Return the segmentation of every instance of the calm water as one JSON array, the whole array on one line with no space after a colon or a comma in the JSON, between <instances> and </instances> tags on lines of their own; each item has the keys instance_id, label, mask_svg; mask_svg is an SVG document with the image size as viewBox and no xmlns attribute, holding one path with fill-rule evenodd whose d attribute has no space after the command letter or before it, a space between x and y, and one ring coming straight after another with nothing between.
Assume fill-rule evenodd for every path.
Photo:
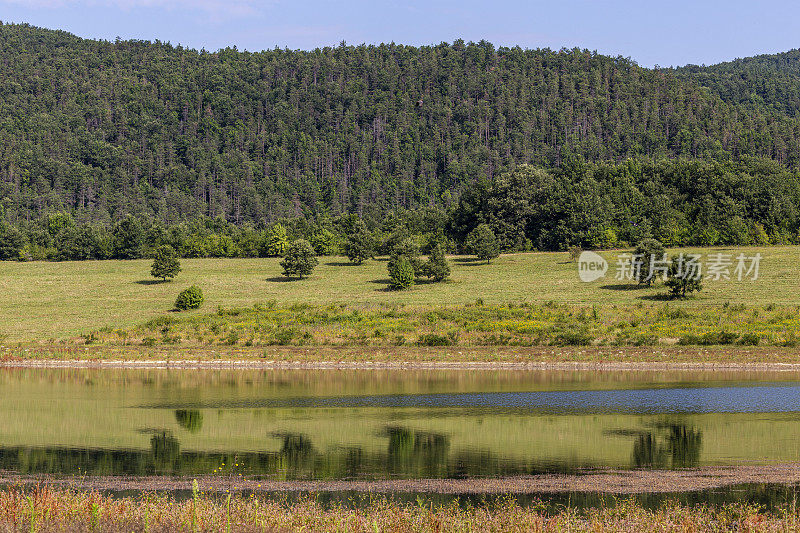
<instances>
[{"instance_id":1,"label":"calm water","mask_svg":"<svg viewBox=\"0 0 800 533\"><path fill-rule=\"evenodd\" d=\"M223 471L275 479L340 479L438 477L449 478L563 472L589 468L679 468L697 466L800 461L800 375L787 373L744 373L490 371L184 371L0 370L0 469L24 473L145 475L152 474L209 475L224 464Z\"/></svg>"}]
</instances>

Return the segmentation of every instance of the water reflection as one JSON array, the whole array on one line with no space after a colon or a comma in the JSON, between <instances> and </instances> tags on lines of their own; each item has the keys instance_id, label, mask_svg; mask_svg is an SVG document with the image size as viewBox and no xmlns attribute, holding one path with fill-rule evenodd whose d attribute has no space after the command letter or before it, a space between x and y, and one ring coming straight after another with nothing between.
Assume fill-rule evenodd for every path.
<instances>
[{"instance_id":1,"label":"water reflection","mask_svg":"<svg viewBox=\"0 0 800 533\"><path fill-rule=\"evenodd\" d=\"M651 431L639 435L633 449L633 466L637 468L647 467L652 468L684 468L695 467L699 465L702 440L702 433L694 428L678 424L664 424Z\"/></svg>"},{"instance_id":2,"label":"water reflection","mask_svg":"<svg viewBox=\"0 0 800 533\"><path fill-rule=\"evenodd\" d=\"M384 432L389 438L387 463L387 471L394 476L412 473L420 477L451 477L447 474L449 443L449 439L446 435L429 432L417 431L402 427L387 427Z\"/></svg>"},{"instance_id":3,"label":"water reflection","mask_svg":"<svg viewBox=\"0 0 800 533\"><path fill-rule=\"evenodd\" d=\"M203 419L202 413L198 410L184 410L175 410L175 418L179 425L191 433L196 433L202 429Z\"/></svg>"},{"instance_id":4,"label":"water reflection","mask_svg":"<svg viewBox=\"0 0 800 533\"><path fill-rule=\"evenodd\" d=\"M693 374L597 374L595 382L588 372L308 372L32 371L0 372L0 469L25 473L120 475L210 475L222 465L238 465L235 473L279 479L459 478L569 472L599 468L682 468L747 463L762 464L800 461L800 415L797 383L774 374L745 383L741 375L701 373L702 381L692 382Z\"/></svg>"}]
</instances>

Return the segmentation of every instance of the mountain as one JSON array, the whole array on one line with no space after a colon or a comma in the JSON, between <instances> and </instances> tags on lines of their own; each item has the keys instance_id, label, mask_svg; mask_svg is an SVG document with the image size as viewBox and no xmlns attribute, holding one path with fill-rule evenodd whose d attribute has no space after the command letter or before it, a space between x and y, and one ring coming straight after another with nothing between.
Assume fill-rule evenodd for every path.
<instances>
[{"instance_id":1,"label":"mountain","mask_svg":"<svg viewBox=\"0 0 800 533\"><path fill-rule=\"evenodd\" d=\"M523 163L557 168L571 161L620 161L630 158L727 160L756 155L795 168L800 160L798 101L794 85L797 51L775 61L766 56L716 66L657 70L642 68L630 60L582 50L497 48L486 42L415 47L393 44L332 47L307 51L274 50L252 53L229 48L214 52L192 50L160 42L91 40L27 25L0 25L0 215L15 223L52 211L67 210L80 220L113 221L128 213L169 223L205 215L237 223L270 221L286 216L355 213L376 218L391 210L453 205L475 183Z\"/></svg>"}]
</instances>

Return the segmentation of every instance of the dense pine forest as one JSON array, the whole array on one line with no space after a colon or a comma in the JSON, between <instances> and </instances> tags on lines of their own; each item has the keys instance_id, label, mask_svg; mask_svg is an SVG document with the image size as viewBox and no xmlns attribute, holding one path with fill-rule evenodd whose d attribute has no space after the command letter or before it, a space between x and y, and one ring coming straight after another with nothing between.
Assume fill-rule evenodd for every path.
<instances>
[{"instance_id":1,"label":"dense pine forest","mask_svg":"<svg viewBox=\"0 0 800 533\"><path fill-rule=\"evenodd\" d=\"M279 221L291 237L308 237L330 253L361 217L381 243L400 232L416 235L422 243L437 239L456 252L476 225L488 222L504 249L563 249L568 246L608 247L654 236L669 244L789 243L797 240L800 194L800 52L756 57L708 67L644 69L629 59L580 50L497 48L486 42L415 47L392 44L330 47L311 51L271 50L253 54L230 48L211 53L158 42L85 40L63 32L7 23L0 26L0 259L76 259L138 256L167 241L185 256L269 254L268 238Z\"/></svg>"}]
</instances>

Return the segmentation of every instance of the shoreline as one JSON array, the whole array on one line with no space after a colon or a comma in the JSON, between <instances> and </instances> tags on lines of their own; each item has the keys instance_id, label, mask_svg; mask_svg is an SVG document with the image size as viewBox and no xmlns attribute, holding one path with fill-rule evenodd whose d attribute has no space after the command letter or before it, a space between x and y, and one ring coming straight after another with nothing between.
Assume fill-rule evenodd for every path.
<instances>
[{"instance_id":1,"label":"shoreline","mask_svg":"<svg viewBox=\"0 0 800 533\"><path fill-rule=\"evenodd\" d=\"M241 360L169 359L158 360L112 359L0 359L0 369L80 369L227 370L339 370L367 371L371 370L394 371L412 370L497 371L704 371L767 371L800 372L800 363L778 363L774 362L754 363L710 362L653 362L643 361L621 362L591 362L587 361L571 362L538 361L524 362L458 361L324 361L260 360L245 359Z\"/></svg>"},{"instance_id":2,"label":"shoreline","mask_svg":"<svg viewBox=\"0 0 800 533\"><path fill-rule=\"evenodd\" d=\"M0 346L0 368L230 369L369 370L667 370L757 370L800 371L800 349L787 347L701 346L643 347L591 346L554 347L550 346L521 347L517 346L465 346L433 347L407 346L274 346L254 347L196 346L147 347L137 346L24 344Z\"/></svg>"},{"instance_id":3,"label":"shoreline","mask_svg":"<svg viewBox=\"0 0 800 533\"><path fill-rule=\"evenodd\" d=\"M320 492L399 493L459 494L468 495L594 493L627 495L693 492L753 483L781 485L800 484L800 463L787 463L778 465L714 466L675 470L593 470L571 474L548 474L491 478L449 479L328 480L275 481L242 477L234 479L216 476L181 477L157 476L83 476L61 477L49 475L28 475L0 471L0 486L47 486L53 488L99 491L191 491L193 480L197 480L200 491L205 493L246 492L267 493Z\"/></svg>"}]
</instances>

